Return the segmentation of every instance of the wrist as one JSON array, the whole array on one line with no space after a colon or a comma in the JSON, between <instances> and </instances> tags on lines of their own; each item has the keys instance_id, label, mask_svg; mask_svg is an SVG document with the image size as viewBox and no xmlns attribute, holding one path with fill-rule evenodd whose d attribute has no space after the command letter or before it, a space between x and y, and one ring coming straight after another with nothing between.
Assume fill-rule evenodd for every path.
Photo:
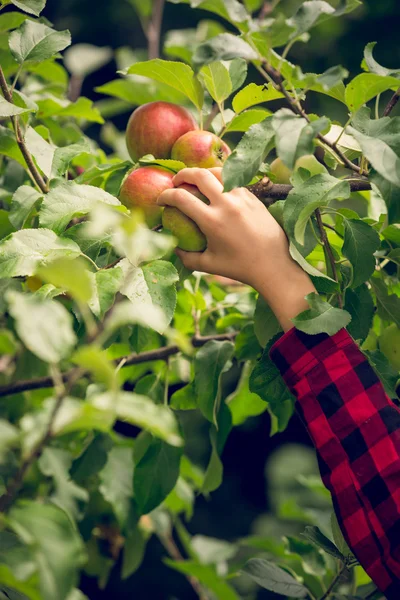
<instances>
[{"instance_id":1,"label":"wrist","mask_svg":"<svg viewBox=\"0 0 400 600\"><path fill-rule=\"evenodd\" d=\"M309 308L308 301L304 299L306 295L317 291L309 276L297 263L290 259L287 262L277 265L272 273L260 272L254 287L264 298L277 318L282 328L285 332L294 327L291 320L300 313Z\"/></svg>"}]
</instances>

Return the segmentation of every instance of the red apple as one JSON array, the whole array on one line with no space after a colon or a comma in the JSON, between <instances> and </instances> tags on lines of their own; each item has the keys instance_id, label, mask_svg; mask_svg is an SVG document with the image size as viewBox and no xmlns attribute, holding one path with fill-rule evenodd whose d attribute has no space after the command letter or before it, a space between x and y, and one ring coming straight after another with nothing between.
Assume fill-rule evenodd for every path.
<instances>
[{"instance_id":1,"label":"red apple","mask_svg":"<svg viewBox=\"0 0 400 600\"><path fill-rule=\"evenodd\" d=\"M142 209L145 215L146 221L149 227L154 227L161 224L162 216L162 209L156 204L158 198L163 191L174 188L173 181L174 173L158 166L145 166L132 171L124 180L120 190L119 198L122 204L129 208L138 207Z\"/></svg>"},{"instance_id":2,"label":"red apple","mask_svg":"<svg viewBox=\"0 0 400 600\"><path fill-rule=\"evenodd\" d=\"M197 129L197 125L191 114L184 108L174 104L166 102L157 101L143 105L136 109L132 114L129 120L126 133L126 140L128 151L133 161L135 161L147 154L151 154L158 158L170 158L172 148L175 142L184 134L190 131Z\"/></svg>"},{"instance_id":3,"label":"red apple","mask_svg":"<svg viewBox=\"0 0 400 600\"><path fill-rule=\"evenodd\" d=\"M172 158L183 162L189 167L194 167L209 168L222 166L226 159L231 153L229 146L215 134L207 131L197 130L186 133L176 141L172 149Z\"/></svg>"}]
</instances>

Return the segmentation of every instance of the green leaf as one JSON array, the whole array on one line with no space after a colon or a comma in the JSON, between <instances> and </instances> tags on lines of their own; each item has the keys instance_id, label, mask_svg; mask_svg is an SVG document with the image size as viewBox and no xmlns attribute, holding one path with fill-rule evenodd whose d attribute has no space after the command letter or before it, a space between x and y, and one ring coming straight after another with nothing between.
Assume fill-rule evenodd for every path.
<instances>
[{"instance_id":1,"label":"green leaf","mask_svg":"<svg viewBox=\"0 0 400 600\"><path fill-rule=\"evenodd\" d=\"M238 89L243 85L246 80L248 71L248 66L246 61L240 57L229 62L229 72L231 80L232 88L232 93Z\"/></svg>"},{"instance_id":2,"label":"green leaf","mask_svg":"<svg viewBox=\"0 0 400 600\"><path fill-rule=\"evenodd\" d=\"M389 291L384 282L384 281L377 276L374 276L371 280L372 287L376 296L377 310L379 316L385 321L394 322L400 329L400 297L395 294L389 294Z\"/></svg>"},{"instance_id":3,"label":"green leaf","mask_svg":"<svg viewBox=\"0 0 400 600\"><path fill-rule=\"evenodd\" d=\"M114 302L116 294L120 290L123 280L123 273L121 268L117 266L111 269L103 270L90 274L92 281L92 296L89 301L89 306L93 313L99 318L103 318L106 312L110 309Z\"/></svg>"},{"instance_id":4,"label":"green leaf","mask_svg":"<svg viewBox=\"0 0 400 600\"><path fill-rule=\"evenodd\" d=\"M126 301L117 303L107 320L105 324L105 330L110 335L120 328L130 324L137 324L145 327L149 327L159 332L165 331L168 325L164 312L160 307L150 303L136 303L134 304L130 301Z\"/></svg>"},{"instance_id":5,"label":"green leaf","mask_svg":"<svg viewBox=\"0 0 400 600\"><path fill-rule=\"evenodd\" d=\"M212 12L224 18L234 24L246 22L249 18L249 15L242 4L237 0L183 0L184 3L189 4L193 8L198 8ZM169 0L173 3L178 4L182 3L182 0Z\"/></svg>"},{"instance_id":6,"label":"green leaf","mask_svg":"<svg viewBox=\"0 0 400 600\"><path fill-rule=\"evenodd\" d=\"M226 129L225 133L232 132L246 132L251 126L259 123L265 120L269 116L271 115L271 112L265 109L254 109L245 111L233 118L228 125Z\"/></svg>"},{"instance_id":7,"label":"green leaf","mask_svg":"<svg viewBox=\"0 0 400 600\"><path fill-rule=\"evenodd\" d=\"M196 395L194 383L190 383L173 393L170 400L170 406L175 410L193 410L197 408Z\"/></svg>"},{"instance_id":8,"label":"green leaf","mask_svg":"<svg viewBox=\"0 0 400 600\"><path fill-rule=\"evenodd\" d=\"M222 342L214 341L210 341L197 352L195 360L195 386L198 406L204 416L211 422L217 425L219 412L221 401L221 377L230 365L230 361L234 353L234 346L232 342L226 341Z\"/></svg>"},{"instance_id":9,"label":"green leaf","mask_svg":"<svg viewBox=\"0 0 400 600\"><path fill-rule=\"evenodd\" d=\"M219 62L214 62L203 67L201 71L202 76L207 89L212 98L220 105L229 97L232 92L232 84L229 72L223 63Z\"/></svg>"},{"instance_id":10,"label":"green leaf","mask_svg":"<svg viewBox=\"0 0 400 600\"><path fill-rule=\"evenodd\" d=\"M384 387L386 392L390 398L397 399L398 397L396 390L399 378L399 372L390 363L384 354L379 350L375 350L364 352Z\"/></svg>"},{"instance_id":11,"label":"green leaf","mask_svg":"<svg viewBox=\"0 0 400 600\"><path fill-rule=\"evenodd\" d=\"M28 127L25 134L25 143L30 153L43 173L48 177L50 177L53 159L54 157L55 147L46 141L36 130L31 127Z\"/></svg>"},{"instance_id":12,"label":"green leaf","mask_svg":"<svg viewBox=\"0 0 400 600\"><path fill-rule=\"evenodd\" d=\"M374 73L381 76L388 76L400 73L400 69L389 69L382 66L374 59L373 54L373 50L377 43L378 42L371 42L366 45L364 51L364 55L365 65L370 73Z\"/></svg>"},{"instance_id":13,"label":"green leaf","mask_svg":"<svg viewBox=\"0 0 400 600\"><path fill-rule=\"evenodd\" d=\"M372 325L372 321L375 310L374 303L368 288L364 283L355 290L347 288L345 296L345 310L350 313L352 319L347 328L351 336L361 344L367 337Z\"/></svg>"},{"instance_id":14,"label":"green leaf","mask_svg":"<svg viewBox=\"0 0 400 600\"><path fill-rule=\"evenodd\" d=\"M258 85L254 83L250 83L236 94L232 101L232 105L235 112L239 113L252 106L281 98L283 95L270 84Z\"/></svg>"},{"instance_id":15,"label":"green leaf","mask_svg":"<svg viewBox=\"0 0 400 600\"><path fill-rule=\"evenodd\" d=\"M361 146L362 152L379 174L396 186L400 186L400 158L386 140L389 140L390 130L380 138L363 134L352 127L348 127L347 131L353 135ZM394 122L397 129L400 124L400 118ZM384 134L384 131L380 131Z\"/></svg>"},{"instance_id":16,"label":"green leaf","mask_svg":"<svg viewBox=\"0 0 400 600\"><path fill-rule=\"evenodd\" d=\"M86 263L83 259L69 260L66 258L60 258L38 268L36 273L42 280L68 292L75 299L79 302L86 303L90 300L93 294L92 281L89 271L86 267Z\"/></svg>"},{"instance_id":17,"label":"green leaf","mask_svg":"<svg viewBox=\"0 0 400 600\"><path fill-rule=\"evenodd\" d=\"M34 295L23 294L16 292L8 292L7 297L10 315L14 318L18 335L28 349L42 360L51 363L56 363L69 355L77 341L72 325L72 315L59 303L53 300L42 300Z\"/></svg>"},{"instance_id":18,"label":"green leaf","mask_svg":"<svg viewBox=\"0 0 400 600\"><path fill-rule=\"evenodd\" d=\"M102 203L114 206L120 206L120 201L107 192L97 187L86 185L80 185L70 181L61 184L51 190L46 196L43 202L40 210L39 217L41 227L46 227L53 230L58 233L62 233L73 218L82 216L90 212L93 208Z\"/></svg>"},{"instance_id":19,"label":"green leaf","mask_svg":"<svg viewBox=\"0 0 400 600\"><path fill-rule=\"evenodd\" d=\"M80 250L77 244L71 240L60 238L53 232L47 229L26 229L13 233L0 243L0 278L34 275L38 266L52 261L60 257L75 258L81 254Z\"/></svg>"},{"instance_id":20,"label":"green leaf","mask_svg":"<svg viewBox=\"0 0 400 600\"><path fill-rule=\"evenodd\" d=\"M251 392L249 388L249 378L254 365L248 360L244 365L239 383L237 389L226 400L226 402L232 415L232 425L237 426L242 424L250 417L257 416L265 412L269 406L256 394Z\"/></svg>"},{"instance_id":21,"label":"green leaf","mask_svg":"<svg viewBox=\"0 0 400 600\"><path fill-rule=\"evenodd\" d=\"M292 598L305 598L308 594L307 588L282 569L275 564L262 559L253 558L248 561L242 569L241 572L246 574L259 585L263 588L285 596L289 596Z\"/></svg>"},{"instance_id":22,"label":"green leaf","mask_svg":"<svg viewBox=\"0 0 400 600\"><path fill-rule=\"evenodd\" d=\"M84 77L96 71L109 62L113 56L113 50L109 47L100 47L89 44L82 43L80 44L75 44L65 52L64 61L66 68L74 75L80 77Z\"/></svg>"},{"instance_id":23,"label":"green leaf","mask_svg":"<svg viewBox=\"0 0 400 600\"><path fill-rule=\"evenodd\" d=\"M320 0L310 0L302 3L302 4L297 12L289 21L290 24L296 28L291 37L293 39L308 31L314 26L333 17L338 17L342 15L353 11L361 5L361 0L344 0L336 10L327 2Z\"/></svg>"},{"instance_id":24,"label":"green leaf","mask_svg":"<svg viewBox=\"0 0 400 600\"><path fill-rule=\"evenodd\" d=\"M169 262L160 260L156 260L146 264L141 267L135 267L129 264L128 261L122 261L119 265L123 271L125 276L125 280L120 290L122 294L129 298L134 307L138 306L144 311L148 306L161 308L165 316L167 325L170 323L174 314L176 305L176 283L179 279L178 273L173 265Z\"/></svg>"},{"instance_id":25,"label":"green leaf","mask_svg":"<svg viewBox=\"0 0 400 600\"><path fill-rule=\"evenodd\" d=\"M12 32L9 38L9 46L12 53L17 62L21 64L25 62L39 62L50 58L57 53L65 49L71 42L71 37L69 31L58 32L43 24L36 21L26 20L19 29Z\"/></svg>"},{"instance_id":26,"label":"green leaf","mask_svg":"<svg viewBox=\"0 0 400 600\"><path fill-rule=\"evenodd\" d=\"M252 126L245 134L225 163L223 169L223 178L225 191L230 191L237 187L241 187L250 183L250 182L257 173L271 146L275 135L271 122L271 118L267 118L262 122Z\"/></svg>"},{"instance_id":27,"label":"green leaf","mask_svg":"<svg viewBox=\"0 0 400 600\"><path fill-rule=\"evenodd\" d=\"M66 451L59 448L54 448L46 447L37 463L42 473L47 477L52 477L54 481L55 489L54 493L50 496L51 501L69 514L72 519L80 519L83 515L82 509L89 499L89 495L87 491L72 481L69 472L72 462L72 456Z\"/></svg>"},{"instance_id":28,"label":"green leaf","mask_svg":"<svg viewBox=\"0 0 400 600\"><path fill-rule=\"evenodd\" d=\"M183 63L158 59L154 59L149 61L135 63L127 70L127 74L132 74L141 75L168 85L186 95L200 111L202 107L204 98L203 88L191 68Z\"/></svg>"},{"instance_id":29,"label":"green leaf","mask_svg":"<svg viewBox=\"0 0 400 600\"><path fill-rule=\"evenodd\" d=\"M314 526L307 526L302 534L302 536L308 540L314 545L335 558L344 562L344 556L334 544L322 533L318 527Z\"/></svg>"},{"instance_id":30,"label":"green leaf","mask_svg":"<svg viewBox=\"0 0 400 600\"><path fill-rule=\"evenodd\" d=\"M345 96L346 103L351 112L355 112L370 100L388 89L397 90L399 86L399 80L393 77L388 76L384 77L373 73L362 73L354 78L346 87Z\"/></svg>"},{"instance_id":31,"label":"green leaf","mask_svg":"<svg viewBox=\"0 0 400 600\"><path fill-rule=\"evenodd\" d=\"M146 546L146 541L140 527L134 527L126 539L123 552L123 559L121 576L123 581L135 573L140 566L143 560Z\"/></svg>"},{"instance_id":32,"label":"green leaf","mask_svg":"<svg viewBox=\"0 0 400 600\"><path fill-rule=\"evenodd\" d=\"M134 470L133 455L133 448L126 446L112 448L109 452L107 462L100 474L100 485L99 490L107 502L111 504L119 524L122 529L126 527L129 516L133 494L133 474Z\"/></svg>"},{"instance_id":33,"label":"green leaf","mask_svg":"<svg viewBox=\"0 0 400 600\"><path fill-rule=\"evenodd\" d=\"M381 232L384 238L390 242L392 242L398 246L400 246L400 224L396 223L392 224L387 227Z\"/></svg>"},{"instance_id":34,"label":"green leaf","mask_svg":"<svg viewBox=\"0 0 400 600\"><path fill-rule=\"evenodd\" d=\"M88 140L83 138L74 144L60 148L55 149L50 174L51 178L61 177L65 174L72 160L81 154L90 154L91 150Z\"/></svg>"},{"instance_id":35,"label":"green leaf","mask_svg":"<svg viewBox=\"0 0 400 600\"><path fill-rule=\"evenodd\" d=\"M239 600L239 597L234 590L222 577L218 575L214 566L208 565L202 565L195 561L188 560L184 561L174 561L168 558L163 560L168 566L175 570L188 576L194 577L200 581L202 585L206 586L212 592L214 597L226 600Z\"/></svg>"},{"instance_id":36,"label":"green leaf","mask_svg":"<svg viewBox=\"0 0 400 600\"><path fill-rule=\"evenodd\" d=\"M93 102L87 98L81 97L74 103L57 98L54 96L49 96L42 100L38 98L39 115L42 119L50 117L58 117L73 118L102 124L104 121L98 109L93 106Z\"/></svg>"},{"instance_id":37,"label":"green leaf","mask_svg":"<svg viewBox=\"0 0 400 600\"><path fill-rule=\"evenodd\" d=\"M27 15L22 14L18 12L8 12L0 15L0 32L6 32L19 27L28 18Z\"/></svg>"},{"instance_id":38,"label":"green leaf","mask_svg":"<svg viewBox=\"0 0 400 600\"><path fill-rule=\"evenodd\" d=\"M276 135L276 146L278 155L289 169L293 169L297 160L304 155L313 154L314 147L313 141L317 133L328 127L329 123L328 119L324 117L310 123L305 119L296 115L289 109L281 109L274 114L272 121L272 126Z\"/></svg>"},{"instance_id":39,"label":"green leaf","mask_svg":"<svg viewBox=\"0 0 400 600\"><path fill-rule=\"evenodd\" d=\"M4 98L0 96L0 117L6 117L4 118L15 116L33 111L33 108L23 108L9 102Z\"/></svg>"},{"instance_id":40,"label":"green leaf","mask_svg":"<svg viewBox=\"0 0 400 600\"><path fill-rule=\"evenodd\" d=\"M356 560L347 543L343 536L342 532L339 525L337 518L334 512L332 512L331 517L331 526L333 538L336 546L339 550L342 555L347 559Z\"/></svg>"},{"instance_id":41,"label":"green leaf","mask_svg":"<svg viewBox=\"0 0 400 600\"><path fill-rule=\"evenodd\" d=\"M232 416L229 409L225 403L222 403L218 416L218 422L217 427L213 424L210 429L211 456L203 480L201 491L206 496L220 487L223 479L223 465L220 457L223 451L227 439L232 427Z\"/></svg>"},{"instance_id":42,"label":"green leaf","mask_svg":"<svg viewBox=\"0 0 400 600\"><path fill-rule=\"evenodd\" d=\"M324 301L316 293L312 293L305 296L311 308L301 313L292 320L296 328L311 335L315 335L321 333L326 333L329 335L333 335L343 328L347 326L351 320L351 316L347 311L333 307L332 305Z\"/></svg>"},{"instance_id":43,"label":"green leaf","mask_svg":"<svg viewBox=\"0 0 400 600\"><path fill-rule=\"evenodd\" d=\"M96 381L104 384L110 389L117 389L118 385L115 367L111 361L108 358L104 350L95 345L89 345L85 346L80 346L71 359L73 363L80 366L91 373Z\"/></svg>"},{"instance_id":44,"label":"green leaf","mask_svg":"<svg viewBox=\"0 0 400 600\"><path fill-rule=\"evenodd\" d=\"M111 438L108 434L100 433L93 434L93 440L86 446L82 452L74 461L70 470L71 476L78 484L84 484L85 481L92 476L97 474L106 465L108 454L113 445Z\"/></svg>"},{"instance_id":45,"label":"green leaf","mask_svg":"<svg viewBox=\"0 0 400 600\"><path fill-rule=\"evenodd\" d=\"M26 501L11 509L9 514L8 523L25 544L29 546L39 571L40 587L43 600L65 599L78 582L78 570L84 562L84 558L82 542L78 532L66 513L58 507L31 501Z\"/></svg>"},{"instance_id":46,"label":"green leaf","mask_svg":"<svg viewBox=\"0 0 400 600\"><path fill-rule=\"evenodd\" d=\"M125 392L119 392L116 396L110 392L97 396L91 400L92 405L101 410L109 411L120 419L145 430L171 446L178 447L182 446L183 441L178 428L178 424L174 414L167 406L154 404L149 398L137 394Z\"/></svg>"},{"instance_id":47,"label":"green leaf","mask_svg":"<svg viewBox=\"0 0 400 600\"><path fill-rule=\"evenodd\" d=\"M285 230L291 239L295 239L304 246L306 227L309 219L315 210L328 205L332 200L349 198L350 194L350 187L348 182L340 180L327 174L321 174L313 176L292 189L284 205L284 218Z\"/></svg>"},{"instance_id":48,"label":"green leaf","mask_svg":"<svg viewBox=\"0 0 400 600\"><path fill-rule=\"evenodd\" d=\"M47 0L11 0L11 3L22 10L30 14L37 16L39 16L41 12L44 8Z\"/></svg>"},{"instance_id":49,"label":"green leaf","mask_svg":"<svg viewBox=\"0 0 400 600\"><path fill-rule=\"evenodd\" d=\"M97 92L121 99L134 106L142 105L155 100L174 102L180 104L186 103L186 98L184 94L176 89L162 83L148 79L144 79L140 76L131 76L127 79L118 79L107 83L94 89Z\"/></svg>"},{"instance_id":50,"label":"green leaf","mask_svg":"<svg viewBox=\"0 0 400 600\"><path fill-rule=\"evenodd\" d=\"M245 41L239 37L229 33L223 33L204 42L197 47L192 59L194 66L198 69L215 61L224 60L231 60L236 58L240 58L248 60L254 60L258 58L258 55L252 47Z\"/></svg>"},{"instance_id":51,"label":"green leaf","mask_svg":"<svg viewBox=\"0 0 400 600\"><path fill-rule=\"evenodd\" d=\"M32 212L34 207L43 196L43 194L39 192L34 188L27 185L21 185L16 191L13 196L10 209L9 220L16 229L21 229Z\"/></svg>"},{"instance_id":52,"label":"green leaf","mask_svg":"<svg viewBox=\"0 0 400 600\"><path fill-rule=\"evenodd\" d=\"M6 156L15 160L25 168L27 168L26 164L18 145L15 138L15 134L11 130L4 127L0 125L0 155Z\"/></svg>"},{"instance_id":53,"label":"green leaf","mask_svg":"<svg viewBox=\"0 0 400 600\"><path fill-rule=\"evenodd\" d=\"M134 493L141 514L146 514L153 510L163 502L175 486L179 475L179 470L182 451L178 448L169 445L161 440L151 439L148 444L144 453L136 463L136 456L133 481Z\"/></svg>"},{"instance_id":54,"label":"green leaf","mask_svg":"<svg viewBox=\"0 0 400 600\"><path fill-rule=\"evenodd\" d=\"M363 221L356 219L344 219L344 242L342 250L344 256L348 258L353 267L352 288L356 288L367 280L371 276L375 269L375 259L373 255L376 250L380 247L380 241L379 234L369 225Z\"/></svg>"},{"instance_id":55,"label":"green leaf","mask_svg":"<svg viewBox=\"0 0 400 600\"><path fill-rule=\"evenodd\" d=\"M260 294L257 301L254 318L254 330L257 338L261 346L264 347L281 329L280 325L272 311L261 295Z\"/></svg>"}]
</instances>

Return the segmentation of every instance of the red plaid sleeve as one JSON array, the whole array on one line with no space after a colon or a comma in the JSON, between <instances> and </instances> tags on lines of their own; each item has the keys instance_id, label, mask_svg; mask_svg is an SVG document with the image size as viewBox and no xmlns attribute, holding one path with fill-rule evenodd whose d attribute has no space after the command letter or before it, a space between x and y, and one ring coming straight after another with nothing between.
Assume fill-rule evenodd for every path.
<instances>
[{"instance_id":1,"label":"red plaid sleeve","mask_svg":"<svg viewBox=\"0 0 400 600\"><path fill-rule=\"evenodd\" d=\"M361 564L378 587L389 600L400 600L400 411L387 396L379 379L361 351L345 329L330 337L325 334L312 336L293 329L280 338L271 350L271 356L289 387L298 400L297 409L311 436L317 450L322 479L332 495L335 510L346 541Z\"/></svg>"}]
</instances>

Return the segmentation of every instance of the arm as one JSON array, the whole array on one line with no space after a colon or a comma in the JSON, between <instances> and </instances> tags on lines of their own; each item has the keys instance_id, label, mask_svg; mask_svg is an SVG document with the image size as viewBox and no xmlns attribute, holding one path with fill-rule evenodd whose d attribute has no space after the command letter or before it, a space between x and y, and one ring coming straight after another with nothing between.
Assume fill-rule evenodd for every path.
<instances>
[{"instance_id":1,"label":"arm","mask_svg":"<svg viewBox=\"0 0 400 600\"><path fill-rule=\"evenodd\" d=\"M291 259L285 234L263 205L248 190L238 189L224 194L219 170L185 169L175 177L175 186L186 182L197 186L210 200L210 206L183 190L168 190L159 198L159 203L173 205L195 220L208 238L208 247L204 253L177 252L188 269L210 272L233 278L253 286L268 302L286 333L272 348L271 357L279 368L288 386L297 398L297 409L316 446L323 480L332 495L334 506L344 535L351 549L374 581L390 600L398 600L400 596L400 412L389 399L375 373L348 333L344 329L331 338L325 334L310 336L294 329L291 319L309 307L304 297L315 289L308 275Z\"/></svg>"}]
</instances>

